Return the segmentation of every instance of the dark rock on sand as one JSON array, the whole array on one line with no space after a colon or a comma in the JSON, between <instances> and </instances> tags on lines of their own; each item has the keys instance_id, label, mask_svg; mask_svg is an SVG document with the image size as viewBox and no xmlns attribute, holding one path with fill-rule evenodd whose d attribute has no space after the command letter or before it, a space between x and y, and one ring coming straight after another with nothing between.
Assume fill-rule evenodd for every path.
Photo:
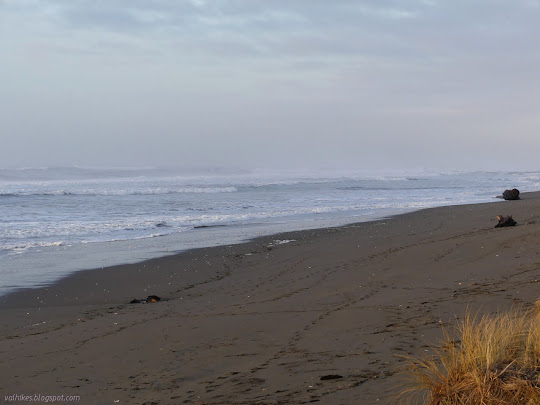
<instances>
[{"instance_id":1,"label":"dark rock on sand","mask_svg":"<svg viewBox=\"0 0 540 405\"><path fill-rule=\"evenodd\" d=\"M520 194L519 190L515 189L509 190L508 189L503 192L503 198L506 200L518 200L520 199L519 194Z\"/></svg>"},{"instance_id":2,"label":"dark rock on sand","mask_svg":"<svg viewBox=\"0 0 540 405\"><path fill-rule=\"evenodd\" d=\"M335 374L337 375L327 375L320 377L321 382L322 381L329 380L340 379L344 377L340 375Z\"/></svg>"},{"instance_id":3,"label":"dark rock on sand","mask_svg":"<svg viewBox=\"0 0 540 405\"><path fill-rule=\"evenodd\" d=\"M499 222L498 223L495 227L505 227L514 226L517 224L515 220L513 220L512 216L506 216L498 215L497 218Z\"/></svg>"},{"instance_id":4,"label":"dark rock on sand","mask_svg":"<svg viewBox=\"0 0 540 405\"><path fill-rule=\"evenodd\" d=\"M147 297L146 300L142 299L141 300L137 299L132 299L134 300L130 301L130 304L147 303L153 303L161 301L161 299L159 296L155 295L151 295Z\"/></svg>"}]
</instances>

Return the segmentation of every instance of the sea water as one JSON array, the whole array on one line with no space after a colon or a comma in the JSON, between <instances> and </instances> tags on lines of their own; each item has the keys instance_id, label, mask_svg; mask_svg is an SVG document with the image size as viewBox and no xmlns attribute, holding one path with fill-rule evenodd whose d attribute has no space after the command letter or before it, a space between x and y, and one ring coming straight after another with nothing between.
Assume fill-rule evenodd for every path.
<instances>
[{"instance_id":1,"label":"sea water","mask_svg":"<svg viewBox=\"0 0 540 405\"><path fill-rule=\"evenodd\" d=\"M522 191L537 191L540 187L540 172L458 172L440 173L425 171L367 174L360 171L205 170L139 168L70 168L0 169L0 295L18 288L42 286L77 270L134 262L184 251L191 248L230 244L277 232L334 226L377 219L408 211L437 206L497 201L495 197L505 189L515 187Z\"/></svg>"}]
</instances>

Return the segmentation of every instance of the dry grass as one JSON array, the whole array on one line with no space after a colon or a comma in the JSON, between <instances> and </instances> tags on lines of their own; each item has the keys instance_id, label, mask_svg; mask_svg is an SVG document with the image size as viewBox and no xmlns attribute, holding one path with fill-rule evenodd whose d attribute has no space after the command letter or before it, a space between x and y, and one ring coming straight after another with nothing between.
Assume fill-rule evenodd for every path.
<instances>
[{"instance_id":1,"label":"dry grass","mask_svg":"<svg viewBox=\"0 0 540 405\"><path fill-rule=\"evenodd\" d=\"M497 405L508 404L525 405L540 404L540 302L536 302L534 310L525 312L516 310L506 313L493 315L475 316L468 313L452 332L456 339L446 330L443 345L436 350L434 355L424 360L412 360L408 372L412 382L402 393L401 399L409 403L436 405Z\"/></svg>"}]
</instances>

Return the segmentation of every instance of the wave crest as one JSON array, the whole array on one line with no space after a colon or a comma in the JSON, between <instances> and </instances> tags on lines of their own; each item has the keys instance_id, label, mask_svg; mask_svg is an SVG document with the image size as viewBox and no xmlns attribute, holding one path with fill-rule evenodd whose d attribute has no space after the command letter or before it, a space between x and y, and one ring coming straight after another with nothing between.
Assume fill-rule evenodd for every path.
<instances>
[{"instance_id":1,"label":"wave crest","mask_svg":"<svg viewBox=\"0 0 540 405\"><path fill-rule=\"evenodd\" d=\"M65 190L54 190L37 192L33 191L25 191L23 190L11 192L0 192L0 197L40 196L117 196L140 195L195 194L233 193L239 191L235 186L213 187L197 187L166 188L127 189L121 189L117 190L111 189L105 189L99 190L93 189L75 190L71 191Z\"/></svg>"}]
</instances>

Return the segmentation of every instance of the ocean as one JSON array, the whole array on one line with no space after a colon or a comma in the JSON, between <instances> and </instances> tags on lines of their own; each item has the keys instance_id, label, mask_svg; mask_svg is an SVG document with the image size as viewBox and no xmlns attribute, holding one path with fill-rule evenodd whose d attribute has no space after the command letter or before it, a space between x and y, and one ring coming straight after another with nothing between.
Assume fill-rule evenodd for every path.
<instances>
[{"instance_id":1,"label":"ocean","mask_svg":"<svg viewBox=\"0 0 540 405\"><path fill-rule=\"evenodd\" d=\"M540 172L446 172L414 171L399 173L365 173L358 171L344 171L226 170L222 169L196 170L161 168L67 168L50 168L0 169L0 295L16 289L46 285L74 271L140 261L183 251L193 248L237 243L256 237L285 231L318 228L372 220L428 207L498 201L495 197L508 188L517 188L522 192L540 190Z\"/></svg>"}]
</instances>

